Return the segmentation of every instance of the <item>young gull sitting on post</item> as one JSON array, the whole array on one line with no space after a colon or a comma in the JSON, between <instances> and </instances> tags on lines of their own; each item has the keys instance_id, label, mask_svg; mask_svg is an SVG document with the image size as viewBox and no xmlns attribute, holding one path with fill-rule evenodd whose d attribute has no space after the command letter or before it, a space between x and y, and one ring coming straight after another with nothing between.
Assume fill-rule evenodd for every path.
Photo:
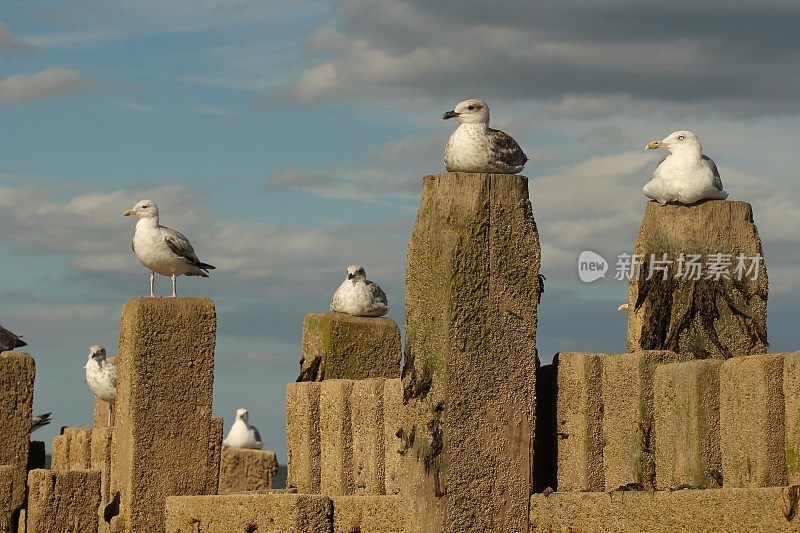
<instances>
[{"instance_id":1,"label":"young gull sitting on post","mask_svg":"<svg viewBox=\"0 0 800 533\"><path fill-rule=\"evenodd\" d=\"M1 326L0 327L0 352L7 351L12 351L16 349L28 345L19 336Z\"/></svg>"},{"instance_id":2,"label":"young gull sitting on post","mask_svg":"<svg viewBox=\"0 0 800 533\"><path fill-rule=\"evenodd\" d=\"M138 259L150 272L150 297L154 297L154 274L158 273L165 276L171 277L172 287L172 297L176 297L176 277L180 275L208 277L207 270L216 268L199 260L190 242L184 235L177 231L159 224L159 213L156 204L150 200L141 200L135 204L133 208L123 212L124 216L135 215L139 217L135 230L132 242L132 248Z\"/></svg>"},{"instance_id":3,"label":"young gull sitting on post","mask_svg":"<svg viewBox=\"0 0 800 533\"><path fill-rule=\"evenodd\" d=\"M331 311L339 312L362 317L379 317L386 314L389 310L387 297L383 290L375 283L366 279L365 270L359 265L352 265L347 268L347 277L333 294L330 307Z\"/></svg>"},{"instance_id":4,"label":"young gull sitting on post","mask_svg":"<svg viewBox=\"0 0 800 533\"><path fill-rule=\"evenodd\" d=\"M653 173L653 177L643 188L645 195L663 205L670 202L688 205L702 200L715 199L725 200L729 194L724 191L720 175L716 165L713 160L702 154L702 146L697 136L689 131L676 131L660 141L652 141L645 146L647 150L665 148L670 152L659 164Z\"/></svg>"},{"instance_id":5,"label":"young gull sitting on post","mask_svg":"<svg viewBox=\"0 0 800 533\"><path fill-rule=\"evenodd\" d=\"M241 408L236 410L236 418L227 436L223 441L223 446L252 449L262 449L263 445L260 434L256 428L248 424L249 415L247 410Z\"/></svg>"},{"instance_id":6,"label":"young gull sitting on post","mask_svg":"<svg viewBox=\"0 0 800 533\"><path fill-rule=\"evenodd\" d=\"M117 365L107 361L105 347L98 345L94 345L89 348L89 355L88 360L85 366L85 379L90 389L97 398L108 403L109 403L109 412L108 425L111 426L113 418L113 407L117 394Z\"/></svg>"},{"instance_id":7,"label":"young gull sitting on post","mask_svg":"<svg viewBox=\"0 0 800 533\"><path fill-rule=\"evenodd\" d=\"M493 173L514 174L522 171L528 158L514 139L506 133L488 127L490 117L488 105L483 100L471 99L459 103L453 110L444 113L443 119L457 118L460 124L451 136L446 146L444 154L444 162L446 169L450 172Z\"/></svg>"}]
</instances>

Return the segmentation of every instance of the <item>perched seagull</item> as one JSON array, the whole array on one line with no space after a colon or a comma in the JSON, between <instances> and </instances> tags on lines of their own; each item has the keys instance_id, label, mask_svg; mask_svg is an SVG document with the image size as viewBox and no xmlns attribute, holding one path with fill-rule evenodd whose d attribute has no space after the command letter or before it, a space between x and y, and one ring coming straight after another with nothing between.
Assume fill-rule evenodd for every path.
<instances>
[{"instance_id":1,"label":"perched seagull","mask_svg":"<svg viewBox=\"0 0 800 533\"><path fill-rule=\"evenodd\" d=\"M236 418L227 436L223 441L223 446L253 449L261 449L263 446L259 432L256 428L248 424L249 415L247 410L241 408L236 410Z\"/></svg>"},{"instance_id":2,"label":"perched seagull","mask_svg":"<svg viewBox=\"0 0 800 533\"><path fill-rule=\"evenodd\" d=\"M98 345L94 345L89 348L89 355L88 360L85 366L85 378L88 386L95 396L99 399L109 403L109 409L108 426L112 425L113 415L113 408L117 393L117 368L116 364L108 362L106 358L106 349L102 346Z\"/></svg>"},{"instance_id":3,"label":"perched seagull","mask_svg":"<svg viewBox=\"0 0 800 533\"><path fill-rule=\"evenodd\" d=\"M515 174L522 171L528 158L514 139L506 133L488 127L490 117L488 105L483 100L471 99L459 103L454 109L443 114L443 119L457 118L460 124L451 136L446 146L444 154L444 165L449 172L462 172Z\"/></svg>"},{"instance_id":4,"label":"perched seagull","mask_svg":"<svg viewBox=\"0 0 800 533\"><path fill-rule=\"evenodd\" d=\"M330 307L331 311L341 312L355 316L368 317L378 317L386 314L389 310L387 297L383 290L375 283L366 279L365 270L359 265L352 265L347 268L347 277L333 294Z\"/></svg>"},{"instance_id":5,"label":"perched seagull","mask_svg":"<svg viewBox=\"0 0 800 533\"><path fill-rule=\"evenodd\" d=\"M1 326L0 327L0 352L7 351L12 351L16 349L28 345L19 336Z\"/></svg>"},{"instance_id":6,"label":"perched seagull","mask_svg":"<svg viewBox=\"0 0 800 533\"><path fill-rule=\"evenodd\" d=\"M724 191L719 172L713 160L702 154L702 146L696 135L689 131L676 131L660 141L652 141L645 146L647 150L666 148L670 153L659 164L653 173L653 177L643 188L645 195L663 205L669 202L674 202L685 205L692 204L701 200L716 199L725 200L729 194Z\"/></svg>"},{"instance_id":7,"label":"perched seagull","mask_svg":"<svg viewBox=\"0 0 800 533\"><path fill-rule=\"evenodd\" d=\"M150 272L150 297L154 297L154 274L158 273L162 275L171 277L172 285L172 297L176 297L176 277L180 275L208 277L207 271L216 267L200 261L195 253L191 244L185 236L177 231L159 224L159 213L156 204L150 200L141 200L122 214L126 216L135 215L139 217L135 230L132 242L132 248L138 259Z\"/></svg>"},{"instance_id":8,"label":"perched seagull","mask_svg":"<svg viewBox=\"0 0 800 533\"><path fill-rule=\"evenodd\" d=\"M620 312L628 312L629 308L629 304L628 303L624 303L620 305L617 310Z\"/></svg>"},{"instance_id":9,"label":"perched seagull","mask_svg":"<svg viewBox=\"0 0 800 533\"><path fill-rule=\"evenodd\" d=\"M53 414L50 412L46 413L43 413L39 415L34 415L32 418L31 428L31 432L32 432L44 426L49 424L52 420L51 415Z\"/></svg>"}]
</instances>

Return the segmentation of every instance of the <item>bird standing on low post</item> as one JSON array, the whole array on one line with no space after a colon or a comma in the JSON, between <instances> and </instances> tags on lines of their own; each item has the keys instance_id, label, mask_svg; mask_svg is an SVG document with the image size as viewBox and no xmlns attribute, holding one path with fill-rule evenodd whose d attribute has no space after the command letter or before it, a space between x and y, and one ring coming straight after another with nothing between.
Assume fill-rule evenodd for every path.
<instances>
[{"instance_id":1,"label":"bird standing on low post","mask_svg":"<svg viewBox=\"0 0 800 533\"><path fill-rule=\"evenodd\" d=\"M105 347L98 345L94 345L89 348L89 353L88 360L85 366L85 377L87 384L95 397L109 404L109 411L108 424L110 427L113 423L113 408L117 393L117 365L107 361Z\"/></svg>"},{"instance_id":2,"label":"bird standing on low post","mask_svg":"<svg viewBox=\"0 0 800 533\"><path fill-rule=\"evenodd\" d=\"M345 313L353 316L368 317L379 317L385 315L389 310L387 297L383 290L374 282L367 280L364 268L359 265L352 265L347 268L347 277L335 292L332 298L330 307L331 311Z\"/></svg>"},{"instance_id":3,"label":"bird standing on low post","mask_svg":"<svg viewBox=\"0 0 800 533\"><path fill-rule=\"evenodd\" d=\"M236 418L227 436L223 441L223 446L239 448L256 449L262 449L263 445L260 434L256 428L249 425L249 414L247 410L241 408L236 410Z\"/></svg>"},{"instance_id":4,"label":"bird standing on low post","mask_svg":"<svg viewBox=\"0 0 800 533\"><path fill-rule=\"evenodd\" d=\"M216 268L199 260L190 242L184 235L177 231L159 224L159 212L155 203L150 200L141 200L122 214L126 216L135 215L139 217L135 230L132 242L132 249L139 260L150 272L150 297L155 297L154 290L154 274L158 273L171 278L172 286L172 297L177 297L176 284L176 277L180 275L208 277L207 271Z\"/></svg>"},{"instance_id":5,"label":"bird standing on low post","mask_svg":"<svg viewBox=\"0 0 800 533\"><path fill-rule=\"evenodd\" d=\"M459 103L453 110L444 113L443 119L457 118L460 124L451 136L446 146L444 154L444 163L447 170L453 172L516 174L523 170L528 158L515 140L506 133L488 127L490 117L488 105L483 100L471 99Z\"/></svg>"},{"instance_id":6,"label":"bird standing on low post","mask_svg":"<svg viewBox=\"0 0 800 533\"><path fill-rule=\"evenodd\" d=\"M659 164L653 173L653 177L643 188L645 195L663 205L671 202L686 205L692 204L702 200L716 199L723 200L728 197L728 193L724 191L720 175L715 162L702 153L702 146L697 136L689 131L676 131L660 141L652 141L644 147L648 150L664 148L670 152Z\"/></svg>"}]
</instances>

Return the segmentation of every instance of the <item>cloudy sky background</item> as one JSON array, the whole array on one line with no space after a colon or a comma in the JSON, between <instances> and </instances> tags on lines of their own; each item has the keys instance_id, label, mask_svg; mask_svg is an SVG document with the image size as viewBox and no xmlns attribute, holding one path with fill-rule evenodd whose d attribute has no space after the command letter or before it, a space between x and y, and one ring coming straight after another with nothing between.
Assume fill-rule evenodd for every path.
<instances>
[{"instance_id":1,"label":"cloudy sky background","mask_svg":"<svg viewBox=\"0 0 800 533\"><path fill-rule=\"evenodd\" d=\"M405 253L416 212L421 176L442 170L441 151L454 125L439 118L463 98L480 97L491 103L493 124L515 136L531 159L526 169L541 240L547 291L540 307L539 350L545 362L557 351L625 351L625 316L614 309L627 298L627 284L609 278L587 286L578 280L575 261L582 250L591 249L610 259L632 247L645 202L641 189L662 154L643 151L645 143L681 128L695 131L719 166L730 198L752 202L770 274L769 336L773 351L797 350L796 310L800 297L798 144L800 93L800 6L796 1L643 3L631 1L519 2L438 2L390 0L302 1L230 1L54 2L4 2L0 9L0 274L0 324L24 335L37 362L35 410L55 410L55 423L36 435L48 442L60 425L90 425L92 401L81 374L89 344L103 343L116 353L120 308L126 299L147 293L147 273L129 251L133 222L120 213L145 197L158 202L164 223L188 234L202 259L218 266L209 279L179 279L179 294L213 296L219 317L215 381L215 412L230 422L235 408L248 407L268 446L285 461L284 389L297 376L302 318L306 312L324 311L348 264L358 262L388 291L393 318L402 324ZM156 291L168 295L169 282L161 277Z\"/></svg>"}]
</instances>

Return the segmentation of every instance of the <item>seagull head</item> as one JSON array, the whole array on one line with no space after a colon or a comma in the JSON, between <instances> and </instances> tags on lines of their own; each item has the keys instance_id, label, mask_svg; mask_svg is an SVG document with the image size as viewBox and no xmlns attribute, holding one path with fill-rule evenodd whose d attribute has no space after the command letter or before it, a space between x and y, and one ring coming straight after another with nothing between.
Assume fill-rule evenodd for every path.
<instances>
[{"instance_id":1,"label":"seagull head","mask_svg":"<svg viewBox=\"0 0 800 533\"><path fill-rule=\"evenodd\" d=\"M106 350L103 346L99 345L92 345L89 349L89 359L93 359L99 363L100 362L106 360Z\"/></svg>"},{"instance_id":2,"label":"seagull head","mask_svg":"<svg viewBox=\"0 0 800 533\"><path fill-rule=\"evenodd\" d=\"M236 410L236 420L240 420L247 424L248 422L249 415L247 410L242 408Z\"/></svg>"},{"instance_id":3,"label":"seagull head","mask_svg":"<svg viewBox=\"0 0 800 533\"><path fill-rule=\"evenodd\" d=\"M476 124L481 123L488 124L490 116L489 113L489 108L485 101L478 99L471 99L460 102L453 110L444 113L443 119L457 118L460 124Z\"/></svg>"},{"instance_id":4,"label":"seagull head","mask_svg":"<svg viewBox=\"0 0 800 533\"><path fill-rule=\"evenodd\" d=\"M366 276L365 271L363 267L359 265L352 265L347 268L347 280L358 281L362 281L366 280Z\"/></svg>"},{"instance_id":5,"label":"seagull head","mask_svg":"<svg viewBox=\"0 0 800 533\"><path fill-rule=\"evenodd\" d=\"M697 136L692 131L677 131L672 133L661 141L652 141L646 145L646 150L651 150L659 148L665 148L671 153L702 153L702 146Z\"/></svg>"},{"instance_id":6,"label":"seagull head","mask_svg":"<svg viewBox=\"0 0 800 533\"><path fill-rule=\"evenodd\" d=\"M140 200L130 209L124 212L123 215L126 216L136 215L140 218L157 218L159 213L156 204L151 200Z\"/></svg>"}]
</instances>

